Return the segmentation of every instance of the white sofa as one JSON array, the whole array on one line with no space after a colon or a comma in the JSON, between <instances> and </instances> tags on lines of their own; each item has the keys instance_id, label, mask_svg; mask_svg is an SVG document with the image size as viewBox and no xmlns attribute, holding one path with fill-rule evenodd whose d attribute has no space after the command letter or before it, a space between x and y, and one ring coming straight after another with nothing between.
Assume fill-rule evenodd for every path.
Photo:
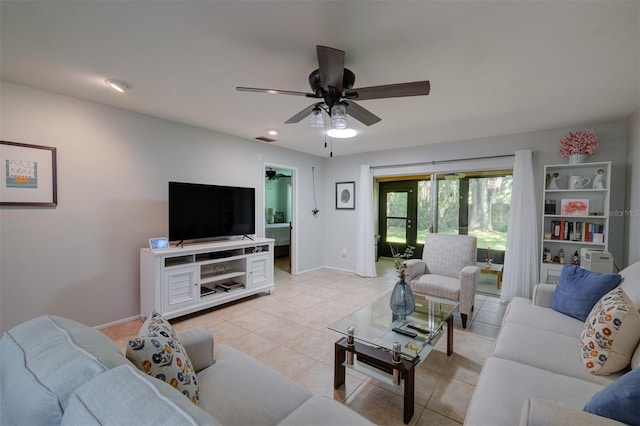
<instances>
[{"instance_id":1,"label":"white sofa","mask_svg":"<svg viewBox=\"0 0 640 426\"><path fill-rule=\"evenodd\" d=\"M196 328L177 334L197 374L200 400L197 406L167 383L141 372L123 355L115 344L99 331L68 319L52 316L43 316L23 323L6 332L0 342L0 422L3 426L16 425L189 425L326 425L335 424L372 425L369 421L342 404L329 398L314 395L279 373L242 352L225 345L214 346L213 336L206 329Z\"/></svg>"},{"instance_id":2,"label":"white sofa","mask_svg":"<svg viewBox=\"0 0 640 426\"><path fill-rule=\"evenodd\" d=\"M509 304L491 357L485 361L466 415L465 424L482 426L552 424L565 425L622 424L613 420L584 412L583 408L592 396L623 375L627 370L604 376L593 375L585 368L580 353L580 337L584 322L551 309L551 303L556 285L538 284L534 292L533 299L515 298ZM640 261L621 271L623 279L620 285L636 306L640 308ZM631 360L631 369L640 368L640 345L637 345Z\"/></svg>"}]
</instances>

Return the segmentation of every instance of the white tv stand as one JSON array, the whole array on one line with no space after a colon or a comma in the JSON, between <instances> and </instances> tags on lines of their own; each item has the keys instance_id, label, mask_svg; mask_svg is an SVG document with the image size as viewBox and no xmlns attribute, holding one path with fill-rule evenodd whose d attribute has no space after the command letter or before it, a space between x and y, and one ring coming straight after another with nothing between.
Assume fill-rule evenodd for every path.
<instances>
[{"instance_id":1,"label":"white tv stand","mask_svg":"<svg viewBox=\"0 0 640 426\"><path fill-rule=\"evenodd\" d=\"M274 255L274 240L266 238L254 238L254 240L227 240L196 244L156 251L145 248L140 249L140 298L141 314L144 319L154 310L167 318L172 318L215 306L263 292L273 293L274 287L273 273Z\"/></svg>"}]
</instances>

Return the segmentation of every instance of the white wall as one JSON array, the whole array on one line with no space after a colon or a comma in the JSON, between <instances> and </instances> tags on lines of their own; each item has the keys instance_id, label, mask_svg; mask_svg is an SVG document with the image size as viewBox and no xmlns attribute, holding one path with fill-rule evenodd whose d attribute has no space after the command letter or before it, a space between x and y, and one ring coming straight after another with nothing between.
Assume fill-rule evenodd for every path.
<instances>
[{"instance_id":1,"label":"white wall","mask_svg":"<svg viewBox=\"0 0 640 426\"><path fill-rule=\"evenodd\" d=\"M102 325L139 315L139 248L147 245L149 237L167 235L167 184L169 180L255 187L257 196L257 223L263 220L263 162L294 164L299 168L299 234L298 261L301 272L322 266L323 218L313 219L312 166L321 180L323 159L257 142L243 140L201 129L9 83L1 82L2 140L57 147L58 207L52 208L1 207L0 215L0 330L6 330L23 321L46 313L65 316L90 325ZM320 202L323 188L317 188Z\"/></svg>"},{"instance_id":2,"label":"white wall","mask_svg":"<svg viewBox=\"0 0 640 426\"><path fill-rule=\"evenodd\" d=\"M627 256L626 263L629 264L640 261L640 226L640 108L631 116L629 127L628 152L627 169L627 204L625 214L625 219L627 232L627 236L634 236L634 238L629 238L627 246Z\"/></svg>"},{"instance_id":3,"label":"white wall","mask_svg":"<svg viewBox=\"0 0 640 426\"><path fill-rule=\"evenodd\" d=\"M563 164L569 162L559 154L559 141L567 132L586 129L594 129L599 135L599 149L586 161L612 161L611 210L624 209L625 203L625 170L627 166L627 147L628 119L607 123L591 124L482 139L424 146L416 148L391 150L350 156L336 157L326 160L325 175L327 179L324 186L326 190L324 204L328 206L327 220L330 225L326 230L324 259L328 266L348 270L355 270L355 239L356 211L346 210L335 210L335 182L346 181L359 181L360 164L378 166L437 161L465 158L506 155L522 149L532 149L534 153L534 169L540 190L536 193L538 207L541 204L544 164ZM624 267L624 254L628 233L624 233L624 217L612 217L610 223L609 249L612 253L619 267ZM339 147L334 141L334 151L338 151ZM456 167L461 164L457 163L448 167ZM343 249L348 254L343 258ZM538 212L538 218L541 213L541 206Z\"/></svg>"}]
</instances>

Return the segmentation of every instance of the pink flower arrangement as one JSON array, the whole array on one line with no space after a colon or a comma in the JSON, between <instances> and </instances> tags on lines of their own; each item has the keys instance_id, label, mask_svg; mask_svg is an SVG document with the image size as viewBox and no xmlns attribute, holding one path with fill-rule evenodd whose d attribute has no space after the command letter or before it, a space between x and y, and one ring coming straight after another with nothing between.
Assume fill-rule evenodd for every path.
<instances>
[{"instance_id":1,"label":"pink flower arrangement","mask_svg":"<svg viewBox=\"0 0 640 426\"><path fill-rule=\"evenodd\" d=\"M585 131L570 132L562 138L560 142L561 144L560 154L564 157L576 154L583 154L592 155L598 147L597 143L598 135L592 130L583 130Z\"/></svg>"}]
</instances>

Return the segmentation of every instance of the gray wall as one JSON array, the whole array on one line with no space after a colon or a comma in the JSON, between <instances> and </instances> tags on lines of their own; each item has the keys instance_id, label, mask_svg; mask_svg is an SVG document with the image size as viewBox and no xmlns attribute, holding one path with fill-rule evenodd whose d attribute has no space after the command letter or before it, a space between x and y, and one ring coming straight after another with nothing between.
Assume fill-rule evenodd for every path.
<instances>
[{"instance_id":1,"label":"gray wall","mask_svg":"<svg viewBox=\"0 0 640 426\"><path fill-rule=\"evenodd\" d=\"M166 235L168 229L167 214L167 184L169 180L255 187L257 195L257 231L261 232L264 162L291 164L299 167L299 231L298 264L301 271L323 266L322 251L324 220L312 218L313 200L311 168L322 179L323 159L257 142L243 140L197 128L9 83L1 84L2 140L57 147L58 208L1 207L0 215L0 329L5 330L27 319L47 313L65 316L93 326L106 324L139 315L139 248L147 246L149 237ZM318 187L318 197L322 197L323 189Z\"/></svg>"},{"instance_id":2,"label":"gray wall","mask_svg":"<svg viewBox=\"0 0 640 426\"><path fill-rule=\"evenodd\" d=\"M640 261L640 226L640 108L632 116L630 120L629 129L627 170L627 204L625 213L626 231L626 235L634 237L629 239L627 247L627 264L634 263Z\"/></svg>"},{"instance_id":3,"label":"gray wall","mask_svg":"<svg viewBox=\"0 0 640 426\"><path fill-rule=\"evenodd\" d=\"M591 124L482 139L425 146L407 149L399 149L349 156L337 157L326 163L325 204L332 206L334 194L331 189L338 181L359 181L360 164L368 164L374 166L440 161L463 158L508 155L522 149L530 149L534 151L534 171L536 179L540 184L536 193L539 209L537 217L541 215L541 205L544 164L564 164L569 161L559 154L559 141L567 132L586 129L594 129L599 135L599 149L586 161L612 161L611 210L621 210L625 208L625 171L627 167L627 142L629 126L629 120L623 120L607 123ZM324 260L327 265L347 270L355 270L355 236L351 230L355 229L357 217L356 211L350 211L330 209L326 220L332 225L326 229ZM623 268L625 247L628 242L628 234L624 232L624 217L611 217L610 224L609 251L611 251L619 267ZM345 250L347 255L343 256Z\"/></svg>"},{"instance_id":4,"label":"gray wall","mask_svg":"<svg viewBox=\"0 0 640 426\"><path fill-rule=\"evenodd\" d=\"M590 160L613 161L612 209L639 208L638 169L640 152L638 112L628 120L527 133L516 135L325 159L93 103L2 81L0 104L2 115L0 139L56 147L58 151L58 208L0 207L0 330L5 330L27 319L47 313L65 316L90 325L103 325L139 316L139 248L146 246L148 237L165 235L167 231L167 181L172 180L256 187L257 194L257 222L262 220L264 162L297 167L299 176L298 195L298 271L303 272L324 266L348 270L354 269L356 211L335 210L335 181L359 181L360 164L382 165L508 154L520 149L530 148L536 152L534 164L538 181L542 182L543 165L567 162L558 154L560 138L569 130L593 128L600 134L600 148ZM631 260L639 260L638 240L631 241L623 230L625 218L619 217L611 222L610 248L619 264L628 246ZM312 166L315 167L319 215L313 218ZM625 202L625 169L633 171L633 179ZM626 218L638 233L640 219L636 216ZM339 154L339 140L333 150ZM541 197L542 186L536 196Z\"/></svg>"}]
</instances>

